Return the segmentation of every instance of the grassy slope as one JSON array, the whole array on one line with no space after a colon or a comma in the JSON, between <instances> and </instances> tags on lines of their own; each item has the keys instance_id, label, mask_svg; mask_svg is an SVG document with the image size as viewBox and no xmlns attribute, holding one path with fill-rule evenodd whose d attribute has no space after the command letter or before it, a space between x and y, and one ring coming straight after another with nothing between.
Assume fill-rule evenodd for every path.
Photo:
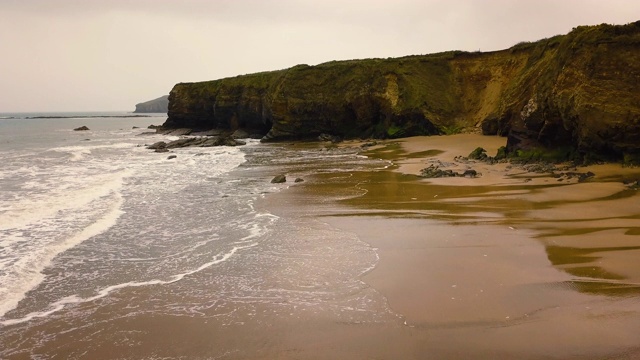
<instances>
[{"instance_id":1,"label":"grassy slope","mask_svg":"<svg viewBox=\"0 0 640 360\"><path fill-rule=\"evenodd\" d=\"M215 127L245 127L268 131L271 138L306 137L325 132L348 137L363 136L386 137L478 131L480 126L488 133L509 134L510 150L535 149L542 151L567 146L583 156L600 155L633 158L638 151L640 108L640 22L623 26L602 25L576 28L571 33L532 43L521 43L507 50L488 53L451 52L390 59L372 59L330 62L314 66L301 65L288 69L205 82L176 85L171 93L168 126Z\"/></svg>"}]
</instances>

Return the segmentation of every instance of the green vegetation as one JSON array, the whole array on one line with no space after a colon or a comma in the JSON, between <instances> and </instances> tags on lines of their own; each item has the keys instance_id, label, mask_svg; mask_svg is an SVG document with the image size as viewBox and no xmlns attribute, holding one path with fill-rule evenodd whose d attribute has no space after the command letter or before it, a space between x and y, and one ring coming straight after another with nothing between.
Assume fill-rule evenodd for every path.
<instances>
[{"instance_id":1,"label":"green vegetation","mask_svg":"<svg viewBox=\"0 0 640 360\"><path fill-rule=\"evenodd\" d=\"M496 155L494 158L496 160L502 160L507 158L507 150L505 146L500 146L502 147L498 148Z\"/></svg>"},{"instance_id":2,"label":"green vegetation","mask_svg":"<svg viewBox=\"0 0 640 360\"><path fill-rule=\"evenodd\" d=\"M167 127L220 128L248 128L266 135L266 139L311 138L323 133L349 138L359 137L393 138L417 135L450 134L473 131L481 127L491 134L510 134L504 154L527 160L576 159L586 161L614 159L631 164L639 163L640 139L640 21L623 26L604 25L576 27L571 33L533 42L520 43L507 50L486 53L453 51L436 54L409 56L399 58L334 61L314 66L300 65L287 69L203 82L177 84L171 92Z\"/></svg>"},{"instance_id":3,"label":"green vegetation","mask_svg":"<svg viewBox=\"0 0 640 360\"><path fill-rule=\"evenodd\" d=\"M470 159L479 160L483 160L487 158L486 150L484 148L480 147L478 147L469 154L468 157Z\"/></svg>"}]
</instances>

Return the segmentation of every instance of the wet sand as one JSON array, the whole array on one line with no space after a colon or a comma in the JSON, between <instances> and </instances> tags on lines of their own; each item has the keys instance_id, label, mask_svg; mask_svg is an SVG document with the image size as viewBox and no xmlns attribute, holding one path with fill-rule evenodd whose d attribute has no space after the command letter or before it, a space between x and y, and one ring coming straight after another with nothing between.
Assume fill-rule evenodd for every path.
<instances>
[{"instance_id":1,"label":"wet sand","mask_svg":"<svg viewBox=\"0 0 640 360\"><path fill-rule=\"evenodd\" d=\"M267 194L255 207L281 217L280 226L264 241L288 243L276 253L251 253L265 262L279 260L262 273L265 297L272 290L284 290L266 298L226 299L224 286L215 282L215 268L171 286L123 289L109 297L65 310L45 322L17 327L0 339L16 349L8 358L159 359L163 358L222 359L640 359L640 235L640 203L637 191L623 184L623 180L640 179L640 169L606 165L576 169L580 172L592 171L597 175L585 182L525 171L522 167L461 160L479 145L493 155L506 139L473 135L423 137L384 142L362 152L372 158L386 159L393 165L365 170L335 169L301 159L293 168L278 164L246 175L264 181L276 167L290 178L303 177L305 182L283 184L283 191ZM415 175L430 163L459 171L474 169L483 175L477 178L422 179ZM354 272L332 274L331 267L360 269L368 261L352 250L357 249L378 260L354 281ZM302 271L328 275L315 285L319 292L309 291L307 284L295 284ZM183 290L207 284L208 303L187 296ZM324 247L344 250L343 256L323 257ZM327 144L289 144L323 152ZM302 301L286 297L297 292L306 294ZM174 303L175 313L156 304ZM359 147L361 143L347 142L341 147ZM241 261L233 274L242 275Z\"/></svg>"},{"instance_id":2,"label":"wet sand","mask_svg":"<svg viewBox=\"0 0 640 360\"><path fill-rule=\"evenodd\" d=\"M640 179L640 169L608 164L575 169L580 172L593 171L597 176L584 182L528 172L521 167L456 159L482 145L491 156L506 139L473 135L459 135L444 137L418 137L376 146L364 153L369 156L391 160L395 165L385 170L344 174L318 174L280 194L271 207L320 219L339 229L353 233L376 249L380 259L374 269L363 276L362 280L384 296L393 312L401 318L402 327L377 324L375 333L383 333L384 346L380 344L380 336L356 336L347 348L370 349L363 353L338 353L343 358L357 357L402 358L599 359L603 358L628 359L640 358L640 344L637 339L640 323L640 205L637 191L621 183L625 179ZM413 176L433 162L458 171L473 168L483 175L478 178L423 179ZM362 330L355 325L351 334L358 334ZM338 342L344 335L329 336Z\"/></svg>"}]
</instances>

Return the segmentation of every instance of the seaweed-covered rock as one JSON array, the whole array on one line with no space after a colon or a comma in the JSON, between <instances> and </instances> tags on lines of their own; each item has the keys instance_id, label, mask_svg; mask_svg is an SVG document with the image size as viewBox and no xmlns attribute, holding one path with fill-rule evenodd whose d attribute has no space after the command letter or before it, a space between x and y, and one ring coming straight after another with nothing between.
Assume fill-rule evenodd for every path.
<instances>
[{"instance_id":1,"label":"seaweed-covered rock","mask_svg":"<svg viewBox=\"0 0 640 360\"><path fill-rule=\"evenodd\" d=\"M468 156L469 159L478 160L483 160L487 158L486 151L484 148L480 147L474 149Z\"/></svg>"}]
</instances>

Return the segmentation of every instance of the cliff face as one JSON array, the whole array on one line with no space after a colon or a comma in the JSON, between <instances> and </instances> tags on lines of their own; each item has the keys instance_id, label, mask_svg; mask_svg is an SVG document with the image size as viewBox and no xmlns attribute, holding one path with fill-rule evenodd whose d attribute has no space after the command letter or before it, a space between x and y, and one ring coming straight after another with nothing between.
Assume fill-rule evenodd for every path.
<instances>
[{"instance_id":1,"label":"cliff face","mask_svg":"<svg viewBox=\"0 0 640 360\"><path fill-rule=\"evenodd\" d=\"M481 131L485 134L508 136L508 151L516 152L564 153L569 156L640 159L640 21L626 26L602 25L576 28L571 33L532 43L521 43L507 50L488 53L453 52L393 59L375 59L332 62L314 66L301 65L285 70L247 75L207 82L177 84L170 93L167 127L217 128L245 128L265 134L265 140L310 137L325 133L347 137L396 137L453 133L461 131Z\"/></svg>"},{"instance_id":2,"label":"cliff face","mask_svg":"<svg viewBox=\"0 0 640 360\"><path fill-rule=\"evenodd\" d=\"M169 103L167 94L159 98L145 102L137 104L134 113L167 113L168 109L168 105Z\"/></svg>"}]
</instances>

